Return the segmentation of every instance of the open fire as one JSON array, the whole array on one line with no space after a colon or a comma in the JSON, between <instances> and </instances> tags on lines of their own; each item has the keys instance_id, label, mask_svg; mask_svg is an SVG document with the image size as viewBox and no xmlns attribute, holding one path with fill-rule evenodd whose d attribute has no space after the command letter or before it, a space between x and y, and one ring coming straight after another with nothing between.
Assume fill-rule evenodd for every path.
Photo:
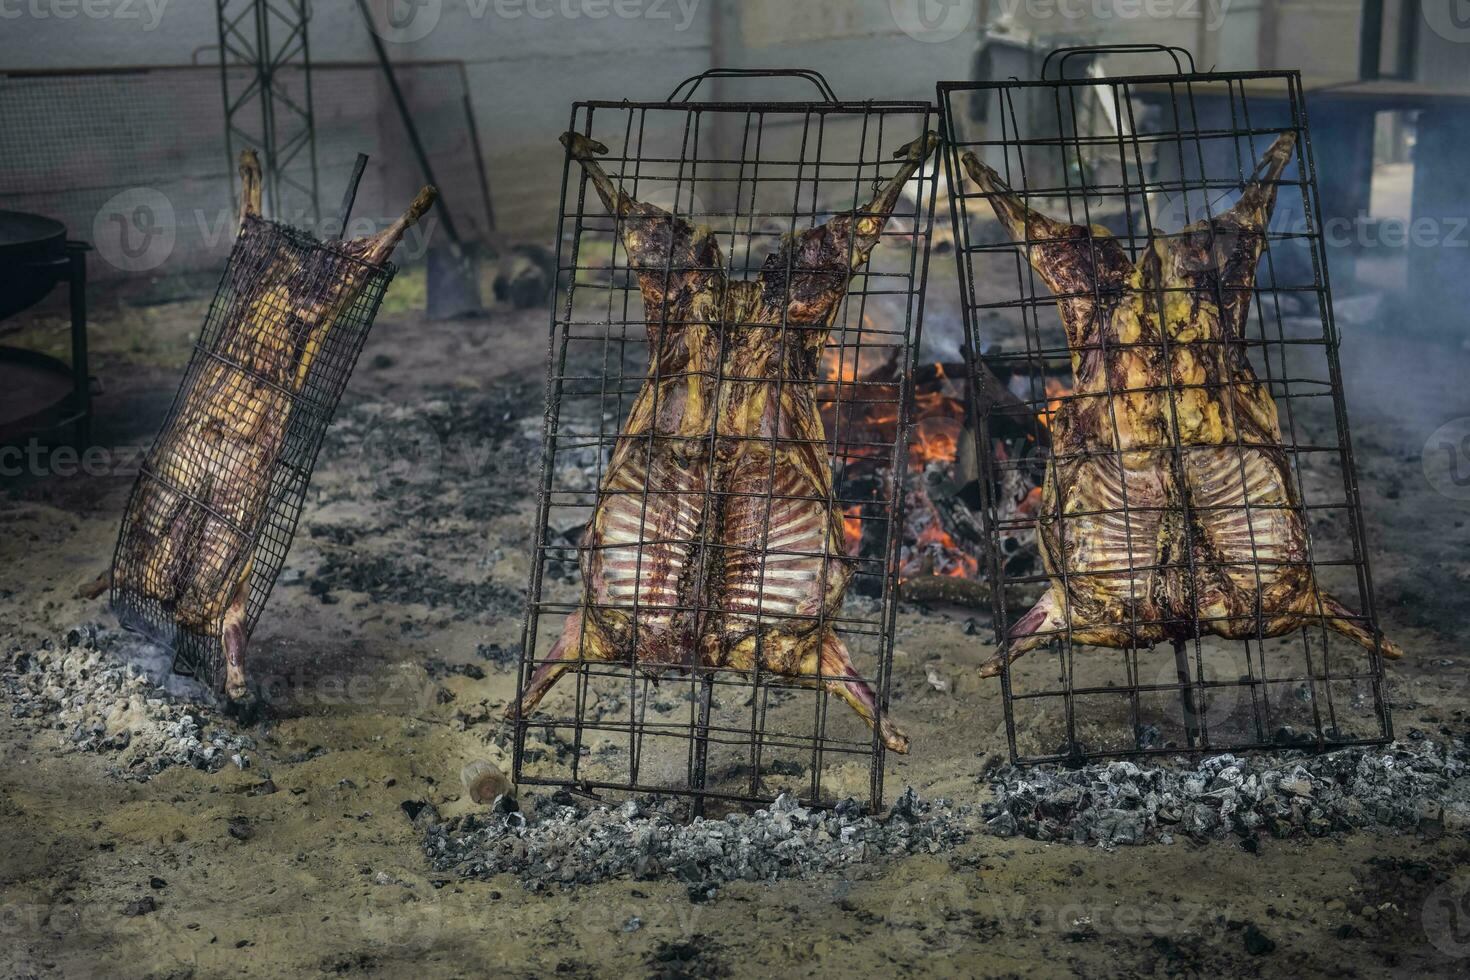
<instances>
[{"instance_id":1,"label":"open fire","mask_svg":"<svg viewBox=\"0 0 1470 980\"><path fill-rule=\"evenodd\" d=\"M899 556L900 583L912 598L934 593L951 600L979 602L985 599L982 570L984 558L981 474L973 449L973 427L978 416L967 382L965 364L936 362L916 368L913 389L913 427L906 452L909 477ZM833 347L826 354L822 374L828 381L823 409L827 432L836 434L839 457L845 460L844 484L846 547L853 556L878 557L882 543L871 533L864 539L864 503L851 502L854 496L884 497L891 461L862 451L865 445L894 441L896 434L899 366L893 358ZM1042 497L1041 480L1051 421L1071 390L1065 365L1034 377L1006 369L1004 380L983 363L985 397L989 403L993 452L1002 460L1035 458L1036 464L1018 472L1007 469L1003 484L994 488L1007 571L1018 573L1040 569L1033 525ZM960 579L975 583L972 588L935 588L934 579Z\"/></svg>"}]
</instances>

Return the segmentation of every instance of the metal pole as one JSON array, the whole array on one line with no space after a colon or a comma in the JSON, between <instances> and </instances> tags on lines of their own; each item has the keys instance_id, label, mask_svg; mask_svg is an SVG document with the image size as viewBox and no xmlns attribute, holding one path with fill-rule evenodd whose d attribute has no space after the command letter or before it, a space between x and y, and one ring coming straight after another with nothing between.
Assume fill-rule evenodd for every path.
<instances>
[{"instance_id":1,"label":"metal pole","mask_svg":"<svg viewBox=\"0 0 1470 980\"><path fill-rule=\"evenodd\" d=\"M338 227L334 238L339 240L345 237L345 232L361 179L369 158L367 154L358 153L338 212Z\"/></svg>"},{"instance_id":2,"label":"metal pole","mask_svg":"<svg viewBox=\"0 0 1470 980\"><path fill-rule=\"evenodd\" d=\"M435 178L416 126L413 121L382 40L372 28L371 14L365 0L358 0L358 6L369 29L368 34L410 141L411 146L427 182L439 188L438 182ZM441 189L436 205L442 218L446 232L457 249L462 249L463 243L455 227Z\"/></svg>"},{"instance_id":3,"label":"metal pole","mask_svg":"<svg viewBox=\"0 0 1470 980\"><path fill-rule=\"evenodd\" d=\"M72 368L74 397L77 410L81 413L75 426L74 436L78 450L84 450L91 443L91 396L88 354L86 283L86 256L89 246L78 242L67 243L68 263L69 304L71 323Z\"/></svg>"}]
</instances>

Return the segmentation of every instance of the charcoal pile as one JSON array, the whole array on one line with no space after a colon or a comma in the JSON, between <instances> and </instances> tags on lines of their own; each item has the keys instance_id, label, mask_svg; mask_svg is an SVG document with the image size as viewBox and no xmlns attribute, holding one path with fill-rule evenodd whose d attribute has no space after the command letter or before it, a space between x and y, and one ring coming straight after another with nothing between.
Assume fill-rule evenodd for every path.
<instances>
[{"instance_id":1,"label":"charcoal pile","mask_svg":"<svg viewBox=\"0 0 1470 980\"><path fill-rule=\"evenodd\" d=\"M530 814L519 812L507 797L501 797L490 815L473 814L428 827L423 843L432 867L465 878L490 878L503 873L515 874L528 890L589 884L614 878L673 879L687 884L692 898L710 898L721 883L801 878L869 862L948 849L968 837L971 827L968 808L953 808L947 800L924 801L909 790L882 817L869 816L851 799L830 810L809 809L783 793L768 809L688 822L681 802L633 799L617 807L577 805L567 793L539 800Z\"/></svg>"},{"instance_id":2,"label":"charcoal pile","mask_svg":"<svg viewBox=\"0 0 1470 980\"><path fill-rule=\"evenodd\" d=\"M0 663L0 689L9 705L9 717L54 736L61 751L105 754L115 775L125 779L144 780L177 765L214 773L227 765L248 767L254 740L208 720L210 696L200 686L197 699L160 686L156 678L167 676L168 657L125 631L87 625L70 630L58 641L45 641L36 649L12 649ZM149 649L156 650L151 666L146 659ZM187 684L174 677L173 685Z\"/></svg>"},{"instance_id":3,"label":"charcoal pile","mask_svg":"<svg viewBox=\"0 0 1470 980\"><path fill-rule=\"evenodd\" d=\"M1433 739L1420 735L1382 747L1353 748L1322 755L1294 753L1239 757L1225 754L1175 766L1144 766L1125 761L1089 765L1077 769L1005 767L991 776L994 799L981 809L990 834L1108 845L1172 842L1177 834L1197 840L1241 838L1252 844L1261 834L1284 838L1307 835L1315 837L1364 830L1422 833L1433 836L1470 831L1470 749L1462 738Z\"/></svg>"}]
</instances>

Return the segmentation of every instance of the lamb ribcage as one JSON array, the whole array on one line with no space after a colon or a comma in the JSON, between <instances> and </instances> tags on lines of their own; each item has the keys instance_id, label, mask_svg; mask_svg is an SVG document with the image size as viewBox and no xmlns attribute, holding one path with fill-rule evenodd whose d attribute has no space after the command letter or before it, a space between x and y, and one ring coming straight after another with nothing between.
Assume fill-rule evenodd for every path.
<instances>
[{"instance_id":1,"label":"lamb ribcage","mask_svg":"<svg viewBox=\"0 0 1470 980\"><path fill-rule=\"evenodd\" d=\"M704 515L707 463L698 453L684 458L669 448L649 450L642 437L634 436L635 443L604 480L600 501L589 528L587 579L593 590L591 615L607 634L618 655L654 662L674 663L689 646L694 623L691 583L699 565L698 546Z\"/></svg>"},{"instance_id":2,"label":"lamb ribcage","mask_svg":"<svg viewBox=\"0 0 1470 980\"><path fill-rule=\"evenodd\" d=\"M831 558L839 550L832 539L832 513L826 501L826 487L818 486L797 468L782 460L777 462L773 493L765 496L772 485L768 461L738 468L728 489L734 494L725 507L724 536L725 549L722 604L726 637L733 639L755 630L758 617L763 630L775 629L803 633L816 627L818 616L833 616L851 572L843 562Z\"/></svg>"},{"instance_id":3,"label":"lamb ribcage","mask_svg":"<svg viewBox=\"0 0 1470 980\"><path fill-rule=\"evenodd\" d=\"M1105 454L1056 463L1053 471L1064 500L1059 522L1050 486L1040 519L1049 567L1065 571L1066 591L1080 621L1101 628L1138 618L1138 640L1154 641L1178 631L1160 628L1166 621L1191 621L1197 614L1210 631L1229 636L1257 630L1254 608L1258 594L1269 602L1278 595L1301 589L1304 577L1305 532L1299 512L1292 507L1285 458L1279 451L1217 447L1181 448L1182 467L1175 465L1173 450L1129 453L1130 461L1147 464L1120 471L1116 456ZM1188 490L1188 500L1172 474L1182 470Z\"/></svg>"}]
</instances>

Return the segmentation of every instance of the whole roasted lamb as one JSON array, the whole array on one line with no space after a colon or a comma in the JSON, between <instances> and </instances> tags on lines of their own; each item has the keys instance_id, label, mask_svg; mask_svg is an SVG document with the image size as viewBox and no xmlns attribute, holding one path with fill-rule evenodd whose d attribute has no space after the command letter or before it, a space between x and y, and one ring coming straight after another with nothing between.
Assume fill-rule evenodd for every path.
<instances>
[{"instance_id":1,"label":"whole roasted lamb","mask_svg":"<svg viewBox=\"0 0 1470 980\"><path fill-rule=\"evenodd\" d=\"M261 168L254 150L242 152L239 167L242 186L239 236L220 298L224 323L217 343L208 351L147 458L128 505L111 580L113 590L156 602L179 628L220 640L224 660L226 693L233 699L246 695L247 607L256 555L256 538L266 520L295 403L334 325L365 288L371 273L387 261L405 232L433 205L437 191L425 186L401 218L377 234L307 251L280 246L270 224L261 217Z\"/></svg>"},{"instance_id":2,"label":"whole roasted lamb","mask_svg":"<svg viewBox=\"0 0 1470 980\"><path fill-rule=\"evenodd\" d=\"M931 133L897 151L902 166L867 205L807 231L786 236L753 281L730 280L713 233L621 192L594 159L607 148L584 136L567 132L562 140L615 218L642 296L651 352L649 373L620 433L582 543L583 601L507 716L527 716L561 675L581 660L635 662L652 675L676 666L763 670L826 687L872 725L879 715L875 693L858 675L845 644L832 627L854 569L844 552L842 513L832 502L833 481L816 394L820 357L853 274L865 265L905 185L938 143ZM885 715L879 733L888 748L905 753L909 741Z\"/></svg>"},{"instance_id":3,"label":"whole roasted lamb","mask_svg":"<svg viewBox=\"0 0 1470 980\"><path fill-rule=\"evenodd\" d=\"M1233 208L1168 236L1152 235L1137 263L1106 229L1063 223L1031 210L992 169L967 152L961 161L1057 300L1071 355L1076 390L1055 416L1038 529L1044 566L1052 583L1042 599L1010 628L1006 642L982 673L995 677L1009 661L1061 635L1081 644L1126 648L1211 634L1233 639L1279 636L1318 623L1392 659L1402 652L1315 582L1302 503L1282 442L1276 404L1249 364L1244 330L1281 174L1294 156L1295 136L1288 132L1273 143Z\"/></svg>"}]
</instances>

